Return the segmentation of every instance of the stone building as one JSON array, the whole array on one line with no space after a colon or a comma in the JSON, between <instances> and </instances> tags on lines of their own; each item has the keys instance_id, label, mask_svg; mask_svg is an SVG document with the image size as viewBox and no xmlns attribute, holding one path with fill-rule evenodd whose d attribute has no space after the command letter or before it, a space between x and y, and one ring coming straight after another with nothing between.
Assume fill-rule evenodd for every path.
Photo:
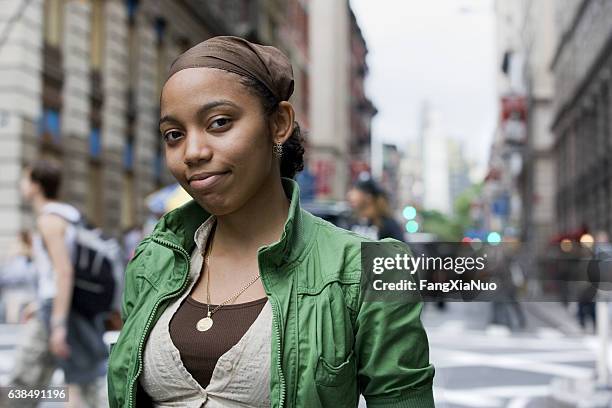
<instances>
[{"instance_id":1,"label":"stone building","mask_svg":"<svg viewBox=\"0 0 612 408\"><path fill-rule=\"evenodd\" d=\"M17 183L23 164L41 156L61 161L65 177L61 198L78 206L92 222L112 234L118 234L123 228L142 222L146 214L145 197L161 186L173 182L163 163L161 139L157 127L160 88L169 65L178 54L194 44L214 35L233 34L244 36L254 41L284 45L280 40L281 28L285 23L283 2L276 0L171 1L160 0L0 0L0 28L7 36L0 40L0 137L1 170L0 239L3 244L13 239L19 229L31 226L31 213L20 198Z\"/></svg>"},{"instance_id":2,"label":"stone building","mask_svg":"<svg viewBox=\"0 0 612 408\"><path fill-rule=\"evenodd\" d=\"M561 235L575 235L586 229L592 232L601 229L612 233L612 214L609 207L612 202L612 136L611 132L612 62L612 2L605 0L563 0L556 3L557 47L551 62L555 78L555 93L552 126L554 134L554 154L556 166L556 217L557 233Z\"/></svg>"},{"instance_id":3,"label":"stone building","mask_svg":"<svg viewBox=\"0 0 612 408\"><path fill-rule=\"evenodd\" d=\"M526 93L526 122L523 164L519 178L523 208L523 213L521 229L523 239L535 253L542 254L555 231L555 170L553 150L553 135L551 128L554 98L554 79L551 64L556 42L554 27L555 9L555 0L540 0L534 1L522 0L523 17L520 37L525 55L524 78Z\"/></svg>"},{"instance_id":4,"label":"stone building","mask_svg":"<svg viewBox=\"0 0 612 408\"><path fill-rule=\"evenodd\" d=\"M350 26L348 2L335 1L338 14L346 17L341 41L334 44L339 54L325 54L326 40L340 29L333 19L312 21L317 9L310 0L80 0L0 0L0 33L8 33L0 42L0 183L0 243L5 244L14 239L20 229L32 227L31 213L19 196L18 181L22 165L36 158L47 157L61 162L65 176L61 197L81 209L88 219L111 234L117 235L125 228L142 223L147 215L145 198L155 190L174 181L164 165L161 138L157 129L160 90L170 63L182 52L198 42L215 35L239 35L256 42L276 45L288 55L294 65L295 91L292 100L301 126L315 136L307 140L308 154L314 163L318 154L328 152L327 146L339 145L332 151L342 151L343 167L333 183L343 186L347 183L350 109L363 102L365 97L360 94L358 100L349 99L350 30L359 33L355 20ZM323 120L333 117L321 112L331 101L340 111L345 134L330 132L330 122L314 130L312 117ZM360 63L365 64L365 43L361 40ZM358 89L363 79L361 74L352 84ZM323 51L313 51L313 44L323 45ZM321 94L327 87L335 91ZM345 79L334 83L337 76ZM319 95L316 101L310 96Z\"/></svg>"}]
</instances>

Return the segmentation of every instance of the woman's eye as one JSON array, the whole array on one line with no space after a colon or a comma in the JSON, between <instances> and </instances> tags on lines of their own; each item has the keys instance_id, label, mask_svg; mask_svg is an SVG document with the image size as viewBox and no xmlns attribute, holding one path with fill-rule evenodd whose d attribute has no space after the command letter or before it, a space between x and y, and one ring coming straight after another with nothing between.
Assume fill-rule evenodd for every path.
<instances>
[{"instance_id":1,"label":"woman's eye","mask_svg":"<svg viewBox=\"0 0 612 408\"><path fill-rule=\"evenodd\" d=\"M231 122L232 121L228 118L221 118L214 120L211 124L210 128L213 129L217 129L225 126Z\"/></svg>"},{"instance_id":2,"label":"woman's eye","mask_svg":"<svg viewBox=\"0 0 612 408\"><path fill-rule=\"evenodd\" d=\"M168 131L170 132L166 132L163 137L166 142L173 142L175 141L183 135L180 132L176 131Z\"/></svg>"}]
</instances>

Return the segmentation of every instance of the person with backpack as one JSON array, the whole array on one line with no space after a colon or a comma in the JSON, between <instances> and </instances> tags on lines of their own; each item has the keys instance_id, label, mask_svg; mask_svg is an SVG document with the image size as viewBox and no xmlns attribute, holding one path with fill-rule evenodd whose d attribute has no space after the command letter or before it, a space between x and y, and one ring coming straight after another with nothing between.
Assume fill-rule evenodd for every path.
<instances>
[{"instance_id":1,"label":"person with backpack","mask_svg":"<svg viewBox=\"0 0 612 408\"><path fill-rule=\"evenodd\" d=\"M43 390L48 387L56 367L64 371L64 380L68 386L69 406L82 407L104 407L108 406L105 381L108 351L102 337L104 333L103 314L91 311L88 316L74 306L81 304L90 304L84 299L88 296L83 287L100 290L105 285L80 278L84 272L79 270L79 265L91 271L95 257L88 259L82 255L86 252L82 245L76 245L80 235L79 223L82 217L74 206L58 201L61 181L61 169L52 162L41 160L25 167L20 184L21 195L32 207L35 217L35 232L33 236L33 256L38 275L37 296L35 314L29 318L23 343L18 346L14 368L11 373L8 388L13 389L34 389ZM36 406L37 400L9 400L4 406ZM102 265L108 262L98 257L97 263ZM105 267L99 266L97 272L100 276Z\"/></svg>"}]
</instances>

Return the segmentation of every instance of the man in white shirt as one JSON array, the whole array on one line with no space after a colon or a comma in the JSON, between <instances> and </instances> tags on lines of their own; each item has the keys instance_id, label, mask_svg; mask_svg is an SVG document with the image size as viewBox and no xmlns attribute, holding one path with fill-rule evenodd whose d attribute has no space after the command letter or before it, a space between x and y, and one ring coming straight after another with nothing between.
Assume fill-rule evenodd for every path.
<instances>
[{"instance_id":1,"label":"man in white shirt","mask_svg":"<svg viewBox=\"0 0 612 408\"><path fill-rule=\"evenodd\" d=\"M105 365L105 350L100 351L102 331L71 311L74 282L74 270L72 263L76 232L75 224L80 220L80 213L74 206L58 201L61 182L61 169L49 161L40 160L24 169L20 185L22 197L31 205L36 217L36 230L33 236L33 254L38 276L37 301L35 308L31 307L25 343L20 344L12 372L9 387L45 390L56 368L61 366L69 391L69 407L99 407L106 406ZM83 367L83 362L89 362L90 346L99 356L90 367ZM37 401L20 399L16 404L20 407L37 405ZM92 337L83 340L84 334L91 333Z\"/></svg>"}]
</instances>

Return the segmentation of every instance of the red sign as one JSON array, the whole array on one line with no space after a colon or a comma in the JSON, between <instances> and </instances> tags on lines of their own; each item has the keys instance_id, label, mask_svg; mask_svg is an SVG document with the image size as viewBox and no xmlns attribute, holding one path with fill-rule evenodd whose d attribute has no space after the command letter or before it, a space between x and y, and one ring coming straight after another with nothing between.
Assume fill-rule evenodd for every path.
<instances>
[{"instance_id":1,"label":"red sign","mask_svg":"<svg viewBox=\"0 0 612 408\"><path fill-rule=\"evenodd\" d=\"M331 180L334 175L335 171L335 165L333 161L325 160L317 160L314 165L314 172L316 180L316 195L327 195L331 193Z\"/></svg>"},{"instance_id":2,"label":"red sign","mask_svg":"<svg viewBox=\"0 0 612 408\"><path fill-rule=\"evenodd\" d=\"M502 123L510 119L514 119L526 122L527 118L527 105L525 96L512 95L508 95L501 98L501 117Z\"/></svg>"}]
</instances>

